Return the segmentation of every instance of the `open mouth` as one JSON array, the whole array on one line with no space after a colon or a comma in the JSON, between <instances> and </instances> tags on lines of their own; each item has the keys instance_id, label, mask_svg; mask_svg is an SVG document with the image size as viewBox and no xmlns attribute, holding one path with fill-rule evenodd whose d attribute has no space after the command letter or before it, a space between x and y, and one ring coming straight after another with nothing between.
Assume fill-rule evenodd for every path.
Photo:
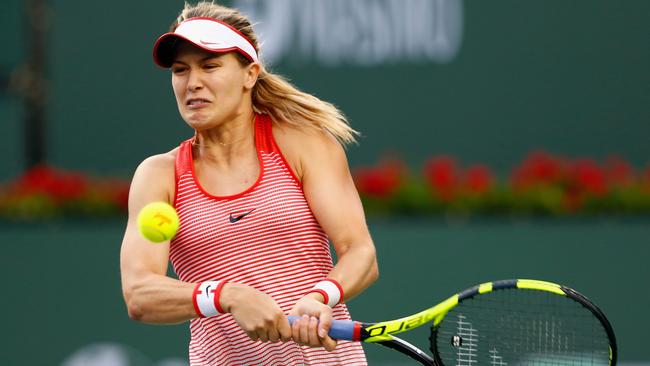
<instances>
[{"instance_id":1,"label":"open mouth","mask_svg":"<svg viewBox=\"0 0 650 366\"><path fill-rule=\"evenodd\" d=\"M186 104L190 109L194 109L206 107L207 105L211 103L209 100L201 98L193 98L187 100Z\"/></svg>"}]
</instances>

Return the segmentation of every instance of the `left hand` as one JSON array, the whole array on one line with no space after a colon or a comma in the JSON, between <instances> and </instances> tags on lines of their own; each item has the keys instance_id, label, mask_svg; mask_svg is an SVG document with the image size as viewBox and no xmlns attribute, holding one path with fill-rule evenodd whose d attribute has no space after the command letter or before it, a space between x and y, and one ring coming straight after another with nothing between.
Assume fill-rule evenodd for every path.
<instances>
[{"instance_id":1,"label":"left hand","mask_svg":"<svg viewBox=\"0 0 650 366\"><path fill-rule=\"evenodd\" d=\"M315 347L323 347L328 351L334 350L337 344L337 341L329 337L328 333L332 323L332 309L323 303L322 295L315 293L309 293L299 300L288 314L301 317L292 324L292 339L300 345Z\"/></svg>"}]
</instances>

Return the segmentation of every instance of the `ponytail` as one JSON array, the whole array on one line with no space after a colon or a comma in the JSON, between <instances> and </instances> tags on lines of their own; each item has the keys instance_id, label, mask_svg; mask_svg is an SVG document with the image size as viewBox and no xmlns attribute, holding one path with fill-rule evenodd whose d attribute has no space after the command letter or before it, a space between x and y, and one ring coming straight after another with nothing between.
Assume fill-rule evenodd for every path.
<instances>
[{"instance_id":1,"label":"ponytail","mask_svg":"<svg viewBox=\"0 0 650 366\"><path fill-rule=\"evenodd\" d=\"M301 91L281 76L263 70L252 92L253 107L256 112L269 115L273 121L299 127L306 126L319 129L327 132L334 136L341 144L345 145L356 142L355 138L359 133L350 127L345 116L337 107L310 94Z\"/></svg>"}]
</instances>

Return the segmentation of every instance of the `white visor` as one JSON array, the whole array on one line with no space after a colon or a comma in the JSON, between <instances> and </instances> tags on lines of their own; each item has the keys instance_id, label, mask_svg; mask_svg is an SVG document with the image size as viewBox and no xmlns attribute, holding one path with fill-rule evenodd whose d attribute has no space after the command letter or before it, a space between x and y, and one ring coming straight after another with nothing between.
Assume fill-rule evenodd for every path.
<instances>
[{"instance_id":1,"label":"white visor","mask_svg":"<svg viewBox=\"0 0 650 366\"><path fill-rule=\"evenodd\" d=\"M186 41L200 48L209 52L223 53L228 52L238 52L252 62L258 62L257 52L251 42L242 34L237 30L229 25L213 18L202 18L191 18L181 22L173 32L163 34L155 43L153 51L153 55L155 63L164 68L168 68L172 65L175 54L175 46L179 39Z\"/></svg>"}]
</instances>

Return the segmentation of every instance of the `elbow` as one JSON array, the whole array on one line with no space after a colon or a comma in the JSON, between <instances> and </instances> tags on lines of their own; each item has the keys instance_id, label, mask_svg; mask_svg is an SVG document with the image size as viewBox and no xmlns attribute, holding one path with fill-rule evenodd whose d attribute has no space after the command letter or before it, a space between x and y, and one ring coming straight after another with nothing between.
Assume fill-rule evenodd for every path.
<instances>
[{"instance_id":1,"label":"elbow","mask_svg":"<svg viewBox=\"0 0 650 366\"><path fill-rule=\"evenodd\" d=\"M378 265L376 259L375 260L371 268L369 275L369 284L371 284L377 281L379 277L379 272Z\"/></svg>"},{"instance_id":2,"label":"elbow","mask_svg":"<svg viewBox=\"0 0 650 366\"><path fill-rule=\"evenodd\" d=\"M142 307L137 304L131 303L127 303L127 310L129 318L135 321L139 322L143 322L144 314L144 310L143 312Z\"/></svg>"},{"instance_id":3,"label":"elbow","mask_svg":"<svg viewBox=\"0 0 650 366\"><path fill-rule=\"evenodd\" d=\"M142 302L137 295L134 294L132 290L131 291L125 290L124 293L124 298L127 309L128 317L133 320L138 322L142 322L145 314L144 309Z\"/></svg>"},{"instance_id":4,"label":"elbow","mask_svg":"<svg viewBox=\"0 0 650 366\"><path fill-rule=\"evenodd\" d=\"M379 276L379 271L377 259L375 251L373 247L372 250L369 254L369 259L370 265L365 276L366 286L370 286L371 285L378 280Z\"/></svg>"}]
</instances>

